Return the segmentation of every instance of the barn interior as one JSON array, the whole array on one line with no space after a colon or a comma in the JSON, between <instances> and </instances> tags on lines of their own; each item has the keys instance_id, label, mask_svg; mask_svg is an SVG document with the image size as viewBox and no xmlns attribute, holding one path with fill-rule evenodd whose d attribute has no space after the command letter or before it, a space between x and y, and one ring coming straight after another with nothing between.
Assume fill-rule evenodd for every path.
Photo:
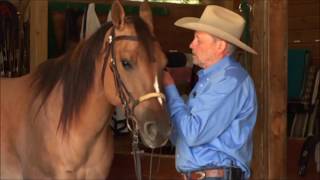
<instances>
[{"instance_id":1,"label":"barn interior","mask_svg":"<svg viewBox=\"0 0 320 180\"><path fill-rule=\"evenodd\" d=\"M199 17L206 5L211 4L219 5L232 10L243 16L247 21L242 40L258 51L258 55L251 55L239 49L236 54L239 61L248 71L253 78L257 92L259 108L258 117L254 132L254 152L252 164L252 179L291 179L302 180L320 179L320 20L320 0L203 0L159 1L155 0L150 2L152 8L155 31L156 36L168 58L168 65L179 88L180 93L187 96L195 82L198 67L192 65L192 59L189 44L193 37L193 33L174 26L174 22L179 18L189 16ZM60 56L79 42L83 18L89 3L94 3L97 16L101 23L108 21L108 14L113 0L10 0L0 2L1 27L0 36L0 59L1 77L15 78L30 73L41 63ZM112 118L112 125L115 142L115 155L108 180L136 179L131 143L132 139L130 132L126 126L125 118L120 110L116 110ZM163 147L152 150L140 144L140 154L143 179L159 180L166 179L177 180L182 178L175 168L174 147L169 143ZM122 1L128 14L137 14L140 1ZM10 50L7 46L10 41Z\"/></svg>"}]
</instances>

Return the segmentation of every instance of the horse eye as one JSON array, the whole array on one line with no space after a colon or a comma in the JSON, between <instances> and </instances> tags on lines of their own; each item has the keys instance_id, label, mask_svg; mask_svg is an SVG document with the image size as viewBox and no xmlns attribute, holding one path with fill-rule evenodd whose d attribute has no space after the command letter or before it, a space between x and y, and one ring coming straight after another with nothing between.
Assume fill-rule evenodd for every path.
<instances>
[{"instance_id":1,"label":"horse eye","mask_svg":"<svg viewBox=\"0 0 320 180\"><path fill-rule=\"evenodd\" d=\"M133 69L132 68L132 66L129 60L125 59L122 59L121 62L123 67L127 70Z\"/></svg>"}]
</instances>

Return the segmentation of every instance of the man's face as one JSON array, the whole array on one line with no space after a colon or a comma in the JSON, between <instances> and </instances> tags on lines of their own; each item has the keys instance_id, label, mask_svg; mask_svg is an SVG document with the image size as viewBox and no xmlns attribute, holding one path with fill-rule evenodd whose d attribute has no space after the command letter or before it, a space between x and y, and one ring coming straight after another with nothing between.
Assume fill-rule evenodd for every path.
<instances>
[{"instance_id":1,"label":"man's face","mask_svg":"<svg viewBox=\"0 0 320 180\"><path fill-rule=\"evenodd\" d=\"M215 62L217 43L217 39L214 39L214 37L206 32L196 31L194 35L194 38L189 47L192 49L193 57L193 63L203 68L205 68L209 67L212 63L214 60Z\"/></svg>"}]
</instances>

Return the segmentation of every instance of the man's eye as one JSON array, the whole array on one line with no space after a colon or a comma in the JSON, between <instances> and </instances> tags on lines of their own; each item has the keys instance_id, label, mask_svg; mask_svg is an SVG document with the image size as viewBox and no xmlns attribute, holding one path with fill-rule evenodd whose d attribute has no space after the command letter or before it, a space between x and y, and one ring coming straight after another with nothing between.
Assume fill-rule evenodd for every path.
<instances>
[{"instance_id":1,"label":"man's eye","mask_svg":"<svg viewBox=\"0 0 320 180\"><path fill-rule=\"evenodd\" d=\"M127 70L129 70L133 68L132 65L129 60L126 59L122 59L121 62L123 67Z\"/></svg>"}]
</instances>

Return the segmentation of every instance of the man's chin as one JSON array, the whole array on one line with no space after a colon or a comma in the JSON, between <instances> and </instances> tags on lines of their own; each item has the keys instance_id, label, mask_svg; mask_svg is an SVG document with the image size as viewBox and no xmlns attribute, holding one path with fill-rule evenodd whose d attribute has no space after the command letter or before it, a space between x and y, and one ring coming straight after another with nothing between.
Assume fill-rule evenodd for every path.
<instances>
[{"instance_id":1,"label":"man's chin","mask_svg":"<svg viewBox=\"0 0 320 180\"><path fill-rule=\"evenodd\" d=\"M195 59L195 55L193 59L193 64L199 66L200 66L201 63L200 63L198 59Z\"/></svg>"}]
</instances>

